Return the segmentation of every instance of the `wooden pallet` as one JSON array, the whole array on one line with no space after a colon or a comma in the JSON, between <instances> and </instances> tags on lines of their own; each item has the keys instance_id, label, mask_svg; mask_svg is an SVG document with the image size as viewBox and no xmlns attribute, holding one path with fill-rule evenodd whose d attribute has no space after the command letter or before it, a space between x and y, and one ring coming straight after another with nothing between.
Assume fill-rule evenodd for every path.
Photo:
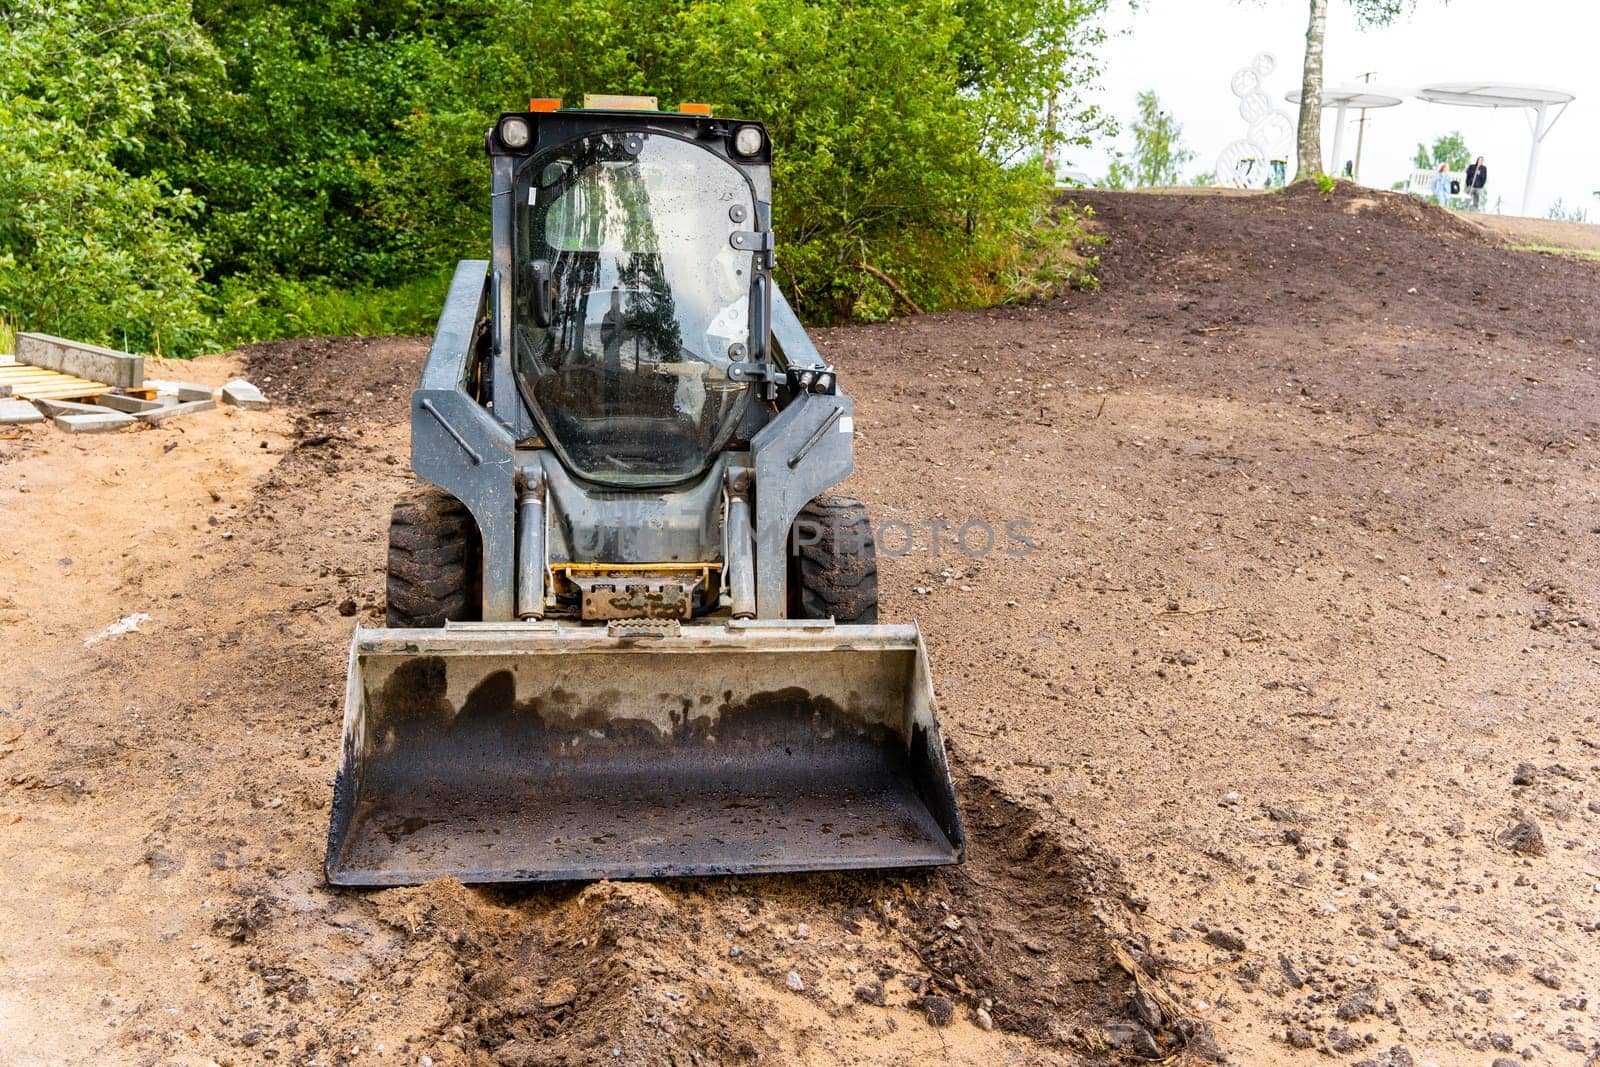
<instances>
[{"instance_id":1,"label":"wooden pallet","mask_svg":"<svg viewBox=\"0 0 1600 1067\"><path fill-rule=\"evenodd\" d=\"M0 366L0 385L11 385L13 397L28 400L44 399L92 401L102 394L112 392L112 387L108 384L25 364L12 363Z\"/></svg>"}]
</instances>

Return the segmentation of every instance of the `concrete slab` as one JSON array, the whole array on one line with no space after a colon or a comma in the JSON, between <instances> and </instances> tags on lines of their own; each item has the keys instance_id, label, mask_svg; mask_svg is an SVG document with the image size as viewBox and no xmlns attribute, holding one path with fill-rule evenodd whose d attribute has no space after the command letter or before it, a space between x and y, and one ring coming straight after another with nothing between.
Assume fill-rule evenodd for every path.
<instances>
[{"instance_id":1,"label":"concrete slab","mask_svg":"<svg viewBox=\"0 0 1600 1067\"><path fill-rule=\"evenodd\" d=\"M15 399L0 399L0 425L16 425L41 422L45 420L45 416L27 401Z\"/></svg>"},{"instance_id":2,"label":"concrete slab","mask_svg":"<svg viewBox=\"0 0 1600 1067\"><path fill-rule=\"evenodd\" d=\"M47 335L31 333L17 333L16 338L16 358L18 362L41 367L124 388L143 386L143 357Z\"/></svg>"},{"instance_id":3,"label":"concrete slab","mask_svg":"<svg viewBox=\"0 0 1600 1067\"><path fill-rule=\"evenodd\" d=\"M136 414L134 418L147 423L156 424L172 418L214 409L216 405L214 400L204 400L165 406Z\"/></svg>"},{"instance_id":4,"label":"concrete slab","mask_svg":"<svg viewBox=\"0 0 1600 1067\"><path fill-rule=\"evenodd\" d=\"M148 401L133 397L116 394L100 394L99 401L101 406L129 414L135 414L146 411L154 410L165 405L157 401Z\"/></svg>"},{"instance_id":5,"label":"concrete slab","mask_svg":"<svg viewBox=\"0 0 1600 1067\"><path fill-rule=\"evenodd\" d=\"M57 428L70 433L91 433L115 431L132 425L135 421L133 416L113 411L106 411L100 414L66 414L54 416L53 422Z\"/></svg>"},{"instance_id":6,"label":"concrete slab","mask_svg":"<svg viewBox=\"0 0 1600 1067\"><path fill-rule=\"evenodd\" d=\"M236 379L225 384L222 388L221 394L223 402L243 408L256 410L265 409L270 406L268 401L254 385L242 379Z\"/></svg>"},{"instance_id":7,"label":"concrete slab","mask_svg":"<svg viewBox=\"0 0 1600 1067\"><path fill-rule=\"evenodd\" d=\"M215 393L212 387L179 382L176 389L176 396L179 403L184 403L214 399Z\"/></svg>"},{"instance_id":8,"label":"concrete slab","mask_svg":"<svg viewBox=\"0 0 1600 1067\"><path fill-rule=\"evenodd\" d=\"M111 409L97 405L86 404L81 402L47 399L36 399L32 402L46 415L52 417L64 415L83 414L98 414L109 413Z\"/></svg>"}]
</instances>

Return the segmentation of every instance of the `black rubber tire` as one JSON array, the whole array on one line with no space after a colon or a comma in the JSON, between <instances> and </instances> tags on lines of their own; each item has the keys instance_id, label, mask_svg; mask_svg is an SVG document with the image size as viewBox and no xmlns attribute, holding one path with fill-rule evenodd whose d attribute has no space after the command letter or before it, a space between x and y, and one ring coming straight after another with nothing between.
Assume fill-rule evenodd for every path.
<instances>
[{"instance_id":1,"label":"black rubber tire","mask_svg":"<svg viewBox=\"0 0 1600 1067\"><path fill-rule=\"evenodd\" d=\"M802 544L811 537L791 537L789 577L789 617L805 619L832 619L841 624L875 624L878 620L878 579L875 546L867 508L862 502L841 494L823 494L806 505L797 516L794 526L820 534L812 544Z\"/></svg>"},{"instance_id":2,"label":"black rubber tire","mask_svg":"<svg viewBox=\"0 0 1600 1067\"><path fill-rule=\"evenodd\" d=\"M476 522L462 503L433 486L422 486L407 493L394 504L389 532L386 590L386 619L390 628L435 628L449 621L476 621L481 615L479 580L481 545Z\"/></svg>"}]
</instances>

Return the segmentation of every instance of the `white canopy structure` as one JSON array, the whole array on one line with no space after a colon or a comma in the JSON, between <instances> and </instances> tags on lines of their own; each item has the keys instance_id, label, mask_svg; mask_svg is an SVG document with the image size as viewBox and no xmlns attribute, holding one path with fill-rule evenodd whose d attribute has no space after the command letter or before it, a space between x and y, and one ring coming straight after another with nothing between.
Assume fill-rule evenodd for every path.
<instances>
[{"instance_id":1,"label":"white canopy structure","mask_svg":"<svg viewBox=\"0 0 1600 1067\"><path fill-rule=\"evenodd\" d=\"M1534 112L1531 148L1521 213L1528 213L1536 177L1540 150L1543 140L1576 96L1572 92L1554 88L1487 82L1454 82L1424 86L1417 91L1417 96L1425 101L1454 106L1530 109Z\"/></svg>"},{"instance_id":2,"label":"white canopy structure","mask_svg":"<svg viewBox=\"0 0 1600 1067\"><path fill-rule=\"evenodd\" d=\"M1339 174L1347 114L1351 108L1362 110L1392 107L1402 104L1404 93L1397 90L1393 91L1370 85L1362 84L1322 89L1321 104L1324 109L1335 108L1337 112L1331 162L1326 173ZM1302 91L1297 90L1286 93L1286 100L1297 105L1302 101Z\"/></svg>"}]
</instances>

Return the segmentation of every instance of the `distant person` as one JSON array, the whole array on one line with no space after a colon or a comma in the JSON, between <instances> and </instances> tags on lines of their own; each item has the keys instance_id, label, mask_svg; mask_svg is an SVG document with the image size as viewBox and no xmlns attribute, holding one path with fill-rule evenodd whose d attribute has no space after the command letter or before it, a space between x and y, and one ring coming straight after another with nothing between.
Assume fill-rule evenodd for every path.
<instances>
[{"instance_id":1,"label":"distant person","mask_svg":"<svg viewBox=\"0 0 1600 1067\"><path fill-rule=\"evenodd\" d=\"M1485 158L1480 155L1477 160L1466 168L1465 177L1465 185L1471 199L1471 207L1473 211L1481 211L1487 178L1487 169Z\"/></svg>"},{"instance_id":2,"label":"distant person","mask_svg":"<svg viewBox=\"0 0 1600 1067\"><path fill-rule=\"evenodd\" d=\"M1451 189L1451 180L1448 173L1448 167L1447 163L1441 163L1430 184L1430 193L1439 206L1448 206Z\"/></svg>"}]
</instances>

